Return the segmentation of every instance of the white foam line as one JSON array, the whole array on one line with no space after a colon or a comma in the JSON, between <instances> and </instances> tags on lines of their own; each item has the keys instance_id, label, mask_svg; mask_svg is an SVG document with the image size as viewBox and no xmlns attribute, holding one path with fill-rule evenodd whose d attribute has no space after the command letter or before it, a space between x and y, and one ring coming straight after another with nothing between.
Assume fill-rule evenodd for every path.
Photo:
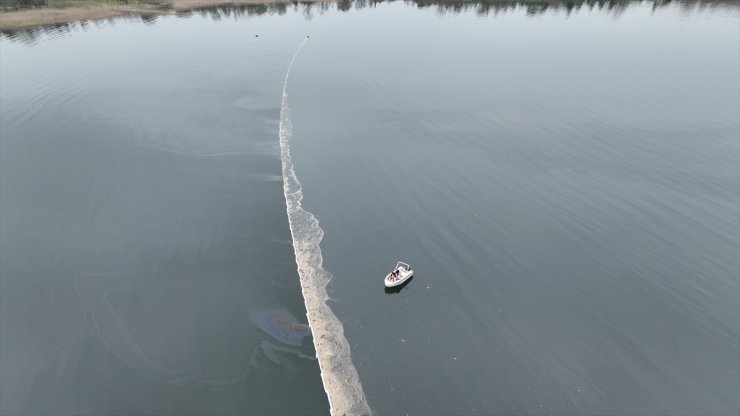
<instances>
[{"instance_id":1,"label":"white foam line","mask_svg":"<svg viewBox=\"0 0 740 416\"><path fill-rule=\"evenodd\" d=\"M292 136L292 124L290 118L287 96L287 87L289 75L295 60L308 38L306 38L297 49L290 62L286 75L282 95L279 132L284 191L292 240L309 324L311 328L324 389L327 395L332 415L366 415L371 413L356 370L351 360L350 347L344 335L343 326L326 303L328 297L325 287L331 279L331 274L324 269L320 243L324 234L316 217L302 208L301 203L303 197L301 184L296 176L290 153L290 140Z\"/></svg>"}]
</instances>

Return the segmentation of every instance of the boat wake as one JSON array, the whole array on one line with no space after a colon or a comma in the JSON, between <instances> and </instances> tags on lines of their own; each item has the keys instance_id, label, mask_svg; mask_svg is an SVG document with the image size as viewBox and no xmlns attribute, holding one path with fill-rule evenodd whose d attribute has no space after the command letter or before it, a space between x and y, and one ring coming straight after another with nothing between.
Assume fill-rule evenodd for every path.
<instances>
[{"instance_id":1,"label":"boat wake","mask_svg":"<svg viewBox=\"0 0 740 416\"><path fill-rule=\"evenodd\" d=\"M344 335L343 326L326 303L327 299L326 286L331 279L331 274L324 269L320 243L324 234L316 217L302 208L302 186L296 175L290 153L290 142L292 138L292 126L288 104L287 85L291 69L296 58L308 39L307 37L297 49L287 70L282 95L279 130L280 147L284 190L290 228L303 295L323 383L329 402L332 415L355 415L371 413L356 370L351 360L350 347Z\"/></svg>"}]
</instances>

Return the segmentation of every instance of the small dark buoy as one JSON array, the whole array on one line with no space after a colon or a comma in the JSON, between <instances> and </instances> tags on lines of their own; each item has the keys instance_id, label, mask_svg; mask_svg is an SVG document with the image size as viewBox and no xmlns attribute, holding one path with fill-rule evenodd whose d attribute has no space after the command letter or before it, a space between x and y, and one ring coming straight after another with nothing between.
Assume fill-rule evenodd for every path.
<instances>
[{"instance_id":1,"label":"small dark buoy","mask_svg":"<svg viewBox=\"0 0 740 416\"><path fill-rule=\"evenodd\" d=\"M307 35L306 38L309 38L309 35Z\"/></svg>"},{"instance_id":2,"label":"small dark buoy","mask_svg":"<svg viewBox=\"0 0 740 416\"><path fill-rule=\"evenodd\" d=\"M259 35L255 35L255 37L259 37Z\"/></svg>"}]
</instances>

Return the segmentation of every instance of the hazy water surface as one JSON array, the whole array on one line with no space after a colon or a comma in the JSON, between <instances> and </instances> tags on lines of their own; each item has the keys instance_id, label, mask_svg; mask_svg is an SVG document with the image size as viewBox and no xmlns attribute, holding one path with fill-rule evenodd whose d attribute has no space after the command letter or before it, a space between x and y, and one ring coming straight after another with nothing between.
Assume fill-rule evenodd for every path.
<instances>
[{"instance_id":1,"label":"hazy water surface","mask_svg":"<svg viewBox=\"0 0 740 416\"><path fill-rule=\"evenodd\" d=\"M506 8L487 12L386 3L365 7L286 8L285 13L237 18L245 9L216 9L200 14L143 21L135 19L7 35L0 39L0 283L1 414L170 414L327 413L329 409L305 315L284 200L278 130L283 83L288 63L307 33L311 35L293 67L287 93L292 129L290 152L306 209L321 221L323 266L331 276L329 305L342 325L368 406L377 414L735 414L740 410L739 156L740 148L740 18L737 7L654 6L646 3L614 8ZM412 263L416 277L400 291L385 291L381 280L398 259Z\"/></svg>"},{"instance_id":2,"label":"hazy water surface","mask_svg":"<svg viewBox=\"0 0 740 416\"><path fill-rule=\"evenodd\" d=\"M148 27L140 22L119 21L61 35L54 31L31 44L2 39L2 325L2 414L260 414L329 413L308 331L285 211L277 133L283 77L294 43L272 38L256 42L251 28L222 25L201 17L183 20L172 17Z\"/></svg>"},{"instance_id":3,"label":"hazy water surface","mask_svg":"<svg viewBox=\"0 0 740 416\"><path fill-rule=\"evenodd\" d=\"M523 9L484 19L471 12L439 16L436 10L393 5L352 14L351 23L337 19L315 29L293 72L290 88L294 135L293 158L304 192L304 207L317 216L325 233L322 245L325 268L332 273L331 305L344 322L353 357L371 406L380 414L737 414L739 405L738 175L740 92L738 85L740 29L737 12L686 12L677 7L653 10L647 5L630 7L620 13L582 10L571 14L553 12L531 17ZM381 280L398 259L414 265L415 279L398 293L385 293Z\"/></svg>"}]
</instances>

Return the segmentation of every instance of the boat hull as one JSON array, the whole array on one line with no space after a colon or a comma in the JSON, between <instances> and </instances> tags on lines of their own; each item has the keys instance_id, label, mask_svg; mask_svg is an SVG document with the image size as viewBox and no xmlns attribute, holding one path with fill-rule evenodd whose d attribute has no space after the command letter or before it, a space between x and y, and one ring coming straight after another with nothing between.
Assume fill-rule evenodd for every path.
<instances>
[{"instance_id":1,"label":"boat hull","mask_svg":"<svg viewBox=\"0 0 740 416\"><path fill-rule=\"evenodd\" d=\"M385 277L384 281L385 287L389 288L399 286L403 284L409 280L413 275L413 271L409 271L407 275L402 275L399 279L391 280L391 273L390 273Z\"/></svg>"}]
</instances>

